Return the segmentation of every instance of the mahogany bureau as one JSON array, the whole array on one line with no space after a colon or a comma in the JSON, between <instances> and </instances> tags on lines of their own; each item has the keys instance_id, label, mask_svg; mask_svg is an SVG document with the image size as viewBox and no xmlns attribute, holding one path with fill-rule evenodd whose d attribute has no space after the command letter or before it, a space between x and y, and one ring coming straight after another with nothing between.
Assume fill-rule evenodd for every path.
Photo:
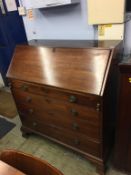
<instances>
[{"instance_id":1,"label":"mahogany bureau","mask_svg":"<svg viewBox=\"0 0 131 175\"><path fill-rule=\"evenodd\" d=\"M81 154L97 166L97 169L100 174L104 174L105 166L110 150L113 131L113 127L115 119L115 109L117 86L117 68L116 70L121 45L120 41L89 41L77 42L73 45L70 41L61 42L57 42L52 44L47 42L43 43L41 47L22 45L24 46L17 46L10 66L7 75L11 84L11 88L22 123L21 129L23 134L36 133L63 145Z\"/></svg>"}]
</instances>

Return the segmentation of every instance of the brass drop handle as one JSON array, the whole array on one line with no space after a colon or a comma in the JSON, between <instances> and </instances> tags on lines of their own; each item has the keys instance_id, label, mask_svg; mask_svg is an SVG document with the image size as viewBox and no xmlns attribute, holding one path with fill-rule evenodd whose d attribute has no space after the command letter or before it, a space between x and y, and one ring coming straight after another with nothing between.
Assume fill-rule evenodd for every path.
<instances>
[{"instance_id":1,"label":"brass drop handle","mask_svg":"<svg viewBox=\"0 0 131 175\"><path fill-rule=\"evenodd\" d=\"M71 114L74 116L78 116L78 112L74 109L71 109Z\"/></svg>"},{"instance_id":2,"label":"brass drop handle","mask_svg":"<svg viewBox=\"0 0 131 175\"><path fill-rule=\"evenodd\" d=\"M27 91L28 90L28 86L26 85L22 85L21 88L23 91Z\"/></svg>"},{"instance_id":3,"label":"brass drop handle","mask_svg":"<svg viewBox=\"0 0 131 175\"><path fill-rule=\"evenodd\" d=\"M72 95L71 95L69 99L69 100L71 103L75 103L77 100L76 96Z\"/></svg>"},{"instance_id":4,"label":"brass drop handle","mask_svg":"<svg viewBox=\"0 0 131 175\"><path fill-rule=\"evenodd\" d=\"M37 126L37 122L33 122L33 126Z\"/></svg>"},{"instance_id":5,"label":"brass drop handle","mask_svg":"<svg viewBox=\"0 0 131 175\"><path fill-rule=\"evenodd\" d=\"M97 103L96 108L97 111L100 111L100 103Z\"/></svg>"},{"instance_id":6,"label":"brass drop handle","mask_svg":"<svg viewBox=\"0 0 131 175\"><path fill-rule=\"evenodd\" d=\"M80 141L76 138L74 141L75 146L76 145L79 145L80 143Z\"/></svg>"},{"instance_id":7,"label":"brass drop handle","mask_svg":"<svg viewBox=\"0 0 131 175\"><path fill-rule=\"evenodd\" d=\"M28 96L27 98L26 96L26 102L30 103L32 100L32 98Z\"/></svg>"},{"instance_id":8,"label":"brass drop handle","mask_svg":"<svg viewBox=\"0 0 131 175\"><path fill-rule=\"evenodd\" d=\"M33 109L29 109L29 113L32 114L33 114L34 110Z\"/></svg>"},{"instance_id":9,"label":"brass drop handle","mask_svg":"<svg viewBox=\"0 0 131 175\"><path fill-rule=\"evenodd\" d=\"M79 129L79 125L77 123L73 123L72 126L72 127L74 130L78 130Z\"/></svg>"}]
</instances>

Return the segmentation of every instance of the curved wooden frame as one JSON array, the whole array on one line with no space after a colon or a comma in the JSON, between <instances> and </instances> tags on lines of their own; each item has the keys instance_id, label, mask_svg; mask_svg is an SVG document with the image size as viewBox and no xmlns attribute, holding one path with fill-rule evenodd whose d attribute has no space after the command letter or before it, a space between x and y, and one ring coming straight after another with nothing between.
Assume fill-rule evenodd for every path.
<instances>
[{"instance_id":1,"label":"curved wooden frame","mask_svg":"<svg viewBox=\"0 0 131 175\"><path fill-rule=\"evenodd\" d=\"M8 149L1 152L0 156L0 160L1 160L6 163L16 168L26 174L31 175L49 175L64 175L61 172L47 162L31 155L26 153L21 152L16 150L12 150Z\"/></svg>"}]
</instances>

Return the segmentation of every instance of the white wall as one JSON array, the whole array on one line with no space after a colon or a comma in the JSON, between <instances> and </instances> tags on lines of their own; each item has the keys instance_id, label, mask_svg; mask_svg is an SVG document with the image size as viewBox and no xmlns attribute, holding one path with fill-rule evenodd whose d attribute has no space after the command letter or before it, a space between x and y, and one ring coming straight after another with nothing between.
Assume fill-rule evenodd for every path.
<instances>
[{"instance_id":1,"label":"white wall","mask_svg":"<svg viewBox=\"0 0 131 175\"><path fill-rule=\"evenodd\" d=\"M47 9L37 9L33 10L34 14L34 18L35 19L31 20L27 17L23 17L28 40L35 39L55 39L59 40L63 39L67 40L68 39L78 40L80 39L85 40L92 39L96 39L97 33L97 28L95 29L92 25L88 25L87 16L87 0L80 0L80 4L71 6L60 7ZM26 0L22 0L23 4Z\"/></svg>"},{"instance_id":2,"label":"white wall","mask_svg":"<svg viewBox=\"0 0 131 175\"><path fill-rule=\"evenodd\" d=\"M63 39L68 40L80 40L78 39L85 40L98 39L98 33L97 26L93 27L92 25L88 25L88 23L87 18L88 20L87 11L87 0L80 0L80 4L79 5L75 5L68 7L67 6L63 7L48 9L37 9L32 12L34 12L34 16L33 20L29 20L28 16L23 17L24 22L28 40L37 39L55 39L59 40ZM126 25L125 32L125 51L128 55L131 51L131 21L129 21L129 22L124 25ZM28 1L26 0L22 0L24 6L24 1Z\"/></svg>"}]
</instances>

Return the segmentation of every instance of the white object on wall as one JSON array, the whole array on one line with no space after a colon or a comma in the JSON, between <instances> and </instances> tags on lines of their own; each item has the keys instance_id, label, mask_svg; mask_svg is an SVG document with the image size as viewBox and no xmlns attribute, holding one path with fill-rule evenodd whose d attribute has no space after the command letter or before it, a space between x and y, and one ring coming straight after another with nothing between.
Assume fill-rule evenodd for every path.
<instances>
[{"instance_id":1,"label":"white object on wall","mask_svg":"<svg viewBox=\"0 0 131 175\"><path fill-rule=\"evenodd\" d=\"M4 84L1 74L0 75L0 87L3 87L4 85Z\"/></svg>"},{"instance_id":2,"label":"white object on wall","mask_svg":"<svg viewBox=\"0 0 131 175\"><path fill-rule=\"evenodd\" d=\"M87 0L88 6L88 20L89 24L105 24L122 23L124 22L125 14L124 16L125 10L125 0Z\"/></svg>"},{"instance_id":3,"label":"white object on wall","mask_svg":"<svg viewBox=\"0 0 131 175\"><path fill-rule=\"evenodd\" d=\"M124 36L124 25L126 24L109 24L107 25L99 25L98 28L98 39L101 40L123 40Z\"/></svg>"},{"instance_id":4,"label":"white object on wall","mask_svg":"<svg viewBox=\"0 0 131 175\"><path fill-rule=\"evenodd\" d=\"M25 16L26 15L26 11L25 7L21 6L18 7L18 12L20 16Z\"/></svg>"}]
</instances>

